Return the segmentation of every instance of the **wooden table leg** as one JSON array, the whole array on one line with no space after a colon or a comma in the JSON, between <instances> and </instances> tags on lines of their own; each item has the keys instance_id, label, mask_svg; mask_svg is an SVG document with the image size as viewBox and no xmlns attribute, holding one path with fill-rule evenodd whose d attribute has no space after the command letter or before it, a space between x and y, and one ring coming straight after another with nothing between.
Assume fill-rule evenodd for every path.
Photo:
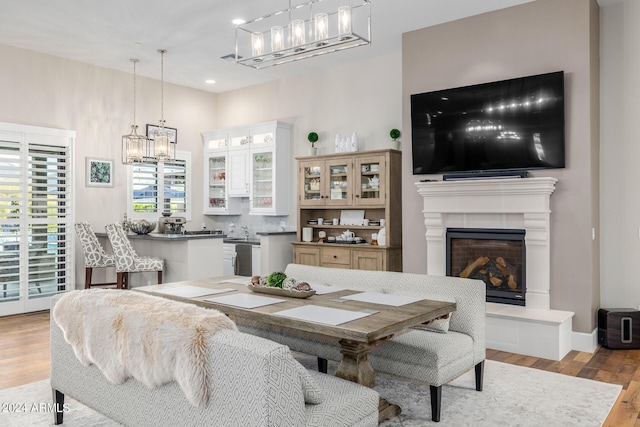
<instances>
[{"instance_id":1,"label":"wooden table leg","mask_svg":"<svg viewBox=\"0 0 640 427\"><path fill-rule=\"evenodd\" d=\"M343 339L339 341L341 348L342 359L336 372L336 376L372 388L375 384L375 372L368 359L368 355L371 349L371 344ZM385 399L381 397L379 403L379 422L396 417L401 413L401 408L397 405L390 403Z\"/></svg>"},{"instance_id":2,"label":"wooden table leg","mask_svg":"<svg viewBox=\"0 0 640 427\"><path fill-rule=\"evenodd\" d=\"M340 352L343 356L339 366L336 372L336 376L372 388L375 384L375 373L368 359L368 354L370 350L370 346L365 343L343 339L339 341L341 348Z\"/></svg>"},{"instance_id":3,"label":"wooden table leg","mask_svg":"<svg viewBox=\"0 0 640 427\"><path fill-rule=\"evenodd\" d=\"M380 397L379 404L379 423L385 420L389 419L389 420L401 414L401 409L398 405L390 403L384 398Z\"/></svg>"}]
</instances>

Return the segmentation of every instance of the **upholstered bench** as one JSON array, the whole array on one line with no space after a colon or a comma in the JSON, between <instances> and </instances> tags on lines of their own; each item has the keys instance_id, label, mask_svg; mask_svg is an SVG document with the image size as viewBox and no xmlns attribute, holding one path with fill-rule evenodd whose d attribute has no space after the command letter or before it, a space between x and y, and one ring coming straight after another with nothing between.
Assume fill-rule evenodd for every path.
<instances>
[{"instance_id":1,"label":"upholstered bench","mask_svg":"<svg viewBox=\"0 0 640 427\"><path fill-rule=\"evenodd\" d=\"M221 313L192 305L137 293L112 290L82 290L53 298L51 329L51 384L55 401L61 409L66 395L120 423L133 426L316 426L377 426L379 397L374 390L325 374L307 370L295 360L286 346L258 337L237 331L232 322L213 332L209 332L210 312ZM173 381L159 381L160 374L151 372L144 367L145 378L130 377L123 380L126 369L137 373L134 362L153 364L164 355L150 349L172 346L157 343L160 336L153 335L154 331L143 331L139 340L130 336L146 325L162 329L161 335L175 335L180 345L164 359L177 372L188 371L180 346L195 344L194 350L202 349L205 366L196 365L193 372L205 372L205 376L190 387L184 387L188 375L180 375ZM145 310L135 311L122 300L99 302L88 301L65 306L63 298L80 296L88 299L101 296L105 293L118 293L120 298L143 297L143 306L155 309L156 314L148 315ZM109 344L111 339L117 348L125 348L123 366L114 366L110 360L104 368L102 359L91 354ZM172 321L180 327L197 318L196 331L174 332ZM183 334L194 334L196 341L184 340ZM55 423L60 424L64 419L61 412L56 414ZM74 311L65 316L55 306ZM200 396L198 386L204 387L208 396ZM68 317L78 318L75 329ZM145 384L149 381L159 383L152 388ZM100 324L97 328L89 327L90 322ZM94 356L96 363L85 363ZM121 376L120 381L112 381L114 376ZM92 341L99 347L92 347ZM88 344L85 349L80 344Z\"/></svg>"},{"instance_id":2,"label":"upholstered bench","mask_svg":"<svg viewBox=\"0 0 640 427\"><path fill-rule=\"evenodd\" d=\"M456 302L457 310L446 320L442 319L424 327L412 329L380 344L368 357L375 370L403 377L420 380L430 385L432 418L435 422L440 420L442 386L475 367L477 391L482 391L485 351L485 300L486 290L484 282L477 280L406 273L339 269L293 264L289 264L284 272L289 276L316 285L323 285L363 291L386 293ZM315 334L304 334L284 328L268 327L238 318L236 322L239 330L266 338L286 345L294 350L318 356L319 370L326 372L326 360L341 360L339 343L327 337Z\"/></svg>"}]
</instances>

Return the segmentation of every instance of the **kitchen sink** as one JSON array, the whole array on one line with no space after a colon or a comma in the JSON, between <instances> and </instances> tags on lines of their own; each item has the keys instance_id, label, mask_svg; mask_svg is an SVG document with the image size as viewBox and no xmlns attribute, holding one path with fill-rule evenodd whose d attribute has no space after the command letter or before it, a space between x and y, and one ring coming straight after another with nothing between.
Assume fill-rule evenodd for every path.
<instances>
[{"instance_id":1,"label":"kitchen sink","mask_svg":"<svg viewBox=\"0 0 640 427\"><path fill-rule=\"evenodd\" d=\"M251 245L260 244L260 240L258 239L253 239L249 238L247 241L246 239L241 237L239 238L232 238L226 237L228 238L224 238L223 242L226 243L230 243L243 244Z\"/></svg>"}]
</instances>

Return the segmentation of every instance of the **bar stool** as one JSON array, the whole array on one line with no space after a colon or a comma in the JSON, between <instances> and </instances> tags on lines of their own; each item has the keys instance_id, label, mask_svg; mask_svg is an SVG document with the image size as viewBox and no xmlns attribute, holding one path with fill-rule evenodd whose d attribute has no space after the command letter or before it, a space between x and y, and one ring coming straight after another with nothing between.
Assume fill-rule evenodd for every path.
<instances>
[{"instance_id":1,"label":"bar stool","mask_svg":"<svg viewBox=\"0 0 640 427\"><path fill-rule=\"evenodd\" d=\"M116 223L112 224L108 224L105 228L114 253L117 278L117 288L128 289L128 281L129 273L158 271L158 284L162 284L162 273L164 264L164 260L160 258L144 256L140 256L136 253L124 231L121 224Z\"/></svg>"},{"instance_id":2,"label":"bar stool","mask_svg":"<svg viewBox=\"0 0 640 427\"><path fill-rule=\"evenodd\" d=\"M98 240L91 226L88 222L75 223L76 234L80 242L85 261L85 290L93 286L101 286L116 285L116 282L106 283L92 283L92 274L93 268L104 268L116 266L114 255L106 253L104 249Z\"/></svg>"}]
</instances>

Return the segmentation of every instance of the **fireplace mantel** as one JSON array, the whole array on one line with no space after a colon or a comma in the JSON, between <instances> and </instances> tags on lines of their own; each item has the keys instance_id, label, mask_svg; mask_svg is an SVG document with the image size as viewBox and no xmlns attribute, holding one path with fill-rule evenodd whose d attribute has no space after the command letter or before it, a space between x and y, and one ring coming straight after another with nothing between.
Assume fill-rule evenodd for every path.
<instances>
[{"instance_id":1,"label":"fireplace mantel","mask_svg":"<svg viewBox=\"0 0 640 427\"><path fill-rule=\"evenodd\" d=\"M487 347L522 354L559 360L572 349L572 321L573 313L550 309L550 290L551 286L550 267L551 254L550 249L550 198L555 189L557 179L548 177L416 182L418 192L424 199L423 211L425 220L427 249L427 274L444 276L446 272L446 230L452 228L525 229L526 251L526 307L502 304L487 303Z\"/></svg>"},{"instance_id":2,"label":"fireplace mantel","mask_svg":"<svg viewBox=\"0 0 640 427\"><path fill-rule=\"evenodd\" d=\"M557 179L549 177L536 177L534 178L518 178L417 182L418 193L424 198L423 212L425 219L427 247L427 274L445 275L446 269L445 249L447 228L525 229L527 277L526 308L550 310L550 197L554 190Z\"/></svg>"}]
</instances>

